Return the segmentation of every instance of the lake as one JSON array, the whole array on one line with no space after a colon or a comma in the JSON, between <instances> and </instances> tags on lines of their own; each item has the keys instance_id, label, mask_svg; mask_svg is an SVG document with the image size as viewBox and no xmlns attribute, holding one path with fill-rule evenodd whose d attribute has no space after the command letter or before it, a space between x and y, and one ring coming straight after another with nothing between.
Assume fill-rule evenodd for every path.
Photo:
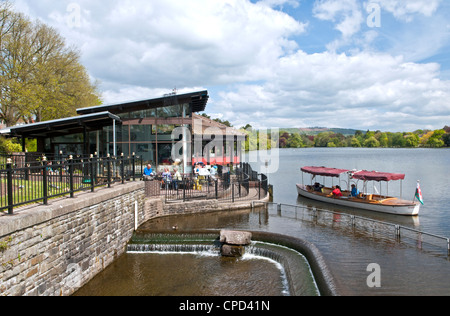
<instances>
[{"instance_id":1,"label":"lake","mask_svg":"<svg viewBox=\"0 0 450 316\"><path fill-rule=\"evenodd\" d=\"M402 198L413 200L418 179L420 182L425 204L421 207L420 216L413 222L409 222L402 217L386 215L374 214L367 212L359 212L364 216L396 223L446 237L450 237L450 196L448 192L450 185L450 149L393 149L377 148L373 149L365 148L307 148L303 149L279 149L278 171L269 174L269 181L274 187L274 202L279 203L304 205L310 201L305 201L298 198L295 183L302 183L301 166L322 166L346 169L352 169L398 173L404 173L406 177L402 184ZM390 182L389 187L389 195L400 196L400 182ZM254 168L260 172L265 173L264 158L262 163L251 163ZM306 185L310 183L310 176L305 174L304 179ZM386 185L382 184L382 194L386 193ZM326 205L321 205L322 208L336 209ZM375 187L380 190L379 183ZM322 181L322 176L318 180Z\"/></svg>"}]
</instances>

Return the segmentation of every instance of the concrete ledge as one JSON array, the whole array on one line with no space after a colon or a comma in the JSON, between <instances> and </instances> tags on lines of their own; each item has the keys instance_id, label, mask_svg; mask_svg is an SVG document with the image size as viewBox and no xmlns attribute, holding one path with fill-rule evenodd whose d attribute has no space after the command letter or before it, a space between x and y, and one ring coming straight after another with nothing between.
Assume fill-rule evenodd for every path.
<instances>
[{"instance_id":1,"label":"concrete ledge","mask_svg":"<svg viewBox=\"0 0 450 316\"><path fill-rule=\"evenodd\" d=\"M51 220L71 213L83 208L92 206L122 195L138 190L144 189L144 183L140 181L123 184L125 185L117 184L110 188L105 188L97 189L94 194L85 192L77 194L74 199L68 198L62 198L49 201L49 205L40 205L23 209L16 210L14 215L6 215L0 216L0 237L6 236L13 233Z\"/></svg>"}]
</instances>

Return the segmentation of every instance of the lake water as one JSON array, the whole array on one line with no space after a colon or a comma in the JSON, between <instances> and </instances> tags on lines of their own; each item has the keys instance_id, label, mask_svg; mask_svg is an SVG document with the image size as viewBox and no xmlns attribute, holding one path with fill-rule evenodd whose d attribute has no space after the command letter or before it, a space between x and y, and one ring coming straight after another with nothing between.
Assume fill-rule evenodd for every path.
<instances>
[{"instance_id":1,"label":"lake water","mask_svg":"<svg viewBox=\"0 0 450 316\"><path fill-rule=\"evenodd\" d=\"M182 230L199 229L231 229L264 231L282 234L304 239L316 245L323 255L334 278L340 294L345 295L450 295L450 262L447 256L426 249L421 242L413 239L408 242L397 242L394 236L374 234L371 229L354 228L349 225L342 225L339 215L327 224L305 219L294 210L287 208L280 214L274 204L267 210L262 210L188 215L163 218L150 221L143 225L139 230L148 231L167 229L176 225ZM298 198L295 185L302 181L300 169L303 166L324 166L348 169L364 169L407 174L403 183L403 197L413 199L417 180L420 180L425 202L418 217L414 218L332 208L324 204L319 207L344 213L348 213L407 226L446 237L450 237L450 197L447 192L450 184L450 149L392 149L313 148L279 150L279 167L276 173L269 174L270 183L274 185L274 202L310 207L312 202ZM148 267L162 267L167 275L164 279L164 285L169 291L159 293L145 292L154 295L171 293L171 288L176 288L184 278L183 273L179 276L172 277L180 264L187 265L188 260L176 261L174 257L157 256L149 257L126 254L92 282L98 282L95 291L80 292L86 295L101 295L103 290L111 295L109 284L119 277L118 288L122 287L124 279L131 278L134 288L145 286L146 274L151 279L157 270L151 269L141 276L127 275L137 265L144 265ZM381 288L372 288L367 285L367 279L371 273L366 270L373 263L378 264L381 270ZM391 184L388 191L394 195L400 194L400 185ZM175 292L180 295L196 293L195 286L186 292ZM260 164L254 163L254 168L264 172L265 167L259 168ZM226 292L208 292L213 295L226 295ZM272 295L274 293L262 291L256 295ZM197 267L199 263L194 260L188 266ZM275 270L270 276L277 278L279 274ZM167 261L171 262L175 267L168 266ZM208 276L199 276L207 280ZM144 280L144 284L138 283Z\"/></svg>"},{"instance_id":2,"label":"lake water","mask_svg":"<svg viewBox=\"0 0 450 316\"><path fill-rule=\"evenodd\" d=\"M414 222L406 220L402 217L374 214L367 212L360 212L359 214L381 220L385 220L407 226L413 226L417 229L450 238L450 195L448 191L450 187L450 149L390 149L378 148L374 149L362 148L308 148L304 149L279 149L278 171L269 175L269 181L274 187L274 202L279 203L304 205L310 202L299 199L297 195L295 184L303 182L300 167L307 166L322 166L346 169L353 169L399 173L404 173L406 177L402 185L402 198L413 201L417 180L420 180L421 187L425 204L421 208L420 215ZM400 196L400 182L390 182L389 187L389 195ZM252 163L253 167L261 172L265 173L264 163ZM306 185L310 183L310 176L305 174L304 179ZM382 184L382 194L386 194L386 185ZM326 205L322 205L323 208L331 208ZM380 190L379 183L375 187ZM322 181L322 176L317 179Z\"/></svg>"}]
</instances>

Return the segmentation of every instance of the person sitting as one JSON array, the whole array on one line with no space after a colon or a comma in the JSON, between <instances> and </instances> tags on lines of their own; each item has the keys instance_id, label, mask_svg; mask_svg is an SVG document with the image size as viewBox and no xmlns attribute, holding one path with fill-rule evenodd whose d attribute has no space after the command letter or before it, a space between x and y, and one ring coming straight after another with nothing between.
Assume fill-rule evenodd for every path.
<instances>
[{"instance_id":1,"label":"person sitting","mask_svg":"<svg viewBox=\"0 0 450 316\"><path fill-rule=\"evenodd\" d=\"M153 172L151 164L148 164L146 168L144 170L144 180L153 180Z\"/></svg>"},{"instance_id":2,"label":"person sitting","mask_svg":"<svg viewBox=\"0 0 450 316\"><path fill-rule=\"evenodd\" d=\"M322 192L322 188L325 186L322 185L317 182L316 182L313 187L313 190L316 192Z\"/></svg>"},{"instance_id":3,"label":"person sitting","mask_svg":"<svg viewBox=\"0 0 450 316\"><path fill-rule=\"evenodd\" d=\"M332 196L337 197L342 197L343 195L340 189L340 186L337 185L332 192Z\"/></svg>"},{"instance_id":4,"label":"person sitting","mask_svg":"<svg viewBox=\"0 0 450 316\"><path fill-rule=\"evenodd\" d=\"M360 195L360 191L357 189L355 184L352 184L351 186L352 188L351 193L351 197L358 197Z\"/></svg>"}]
</instances>

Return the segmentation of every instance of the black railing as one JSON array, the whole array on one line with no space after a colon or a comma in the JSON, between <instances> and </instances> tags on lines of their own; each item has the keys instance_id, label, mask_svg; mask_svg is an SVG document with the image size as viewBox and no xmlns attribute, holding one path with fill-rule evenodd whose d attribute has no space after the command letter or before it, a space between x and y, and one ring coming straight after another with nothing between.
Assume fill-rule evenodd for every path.
<instances>
[{"instance_id":1,"label":"black railing","mask_svg":"<svg viewBox=\"0 0 450 316\"><path fill-rule=\"evenodd\" d=\"M268 192L268 179L266 175L257 173L252 170L249 164L242 163L231 172L224 168L220 167L217 175L211 176L191 175L193 174L183 175L179 181L162 177L156 177L154 181L159 181L160 190L160 194L164 195L166 201L170 202L181 201L189 201L202 199L209 200L213 199L222 202L235 202L241 200L252 199L259 200L265 197Z\"/></svg>"},{"instance_id":2,"label":"black railing","mask_svg":"<svg viewBox=\"0 0 450 316\"><path fill-rule=\"evenodd\" d=\"M8 214L13 215L14 209L21 206L39 202L48 204L49 199L64 196L69 196L73 199L75 192L88 191L94 192L96 187L110 187L114 183L135 180L142 175L142 159L136 156L128 157L95 157L83 158L70 156L66 159L60 159L49 162L44 155L39 161L27 164L19 167L11 158L7 159L6 164L0 167L0 211L8 211Z\"/></svg>"}]
</instances>

